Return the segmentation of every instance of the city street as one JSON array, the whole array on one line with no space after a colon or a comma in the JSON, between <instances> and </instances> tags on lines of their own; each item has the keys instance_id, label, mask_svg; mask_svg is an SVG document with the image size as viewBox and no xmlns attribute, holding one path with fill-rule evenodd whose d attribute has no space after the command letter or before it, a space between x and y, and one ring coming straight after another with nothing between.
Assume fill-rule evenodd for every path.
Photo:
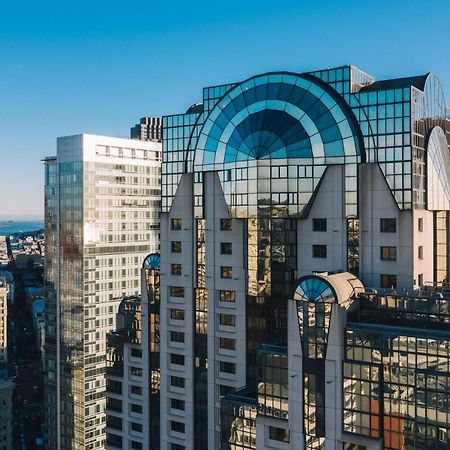
<instances>
[{"instance_id":1,"label":"city street","mask_svg":"<svg viewBox=\"0 0 450 450\"><path fill-rule=\"evenodd\" d=\"M36 339L33 329L31 307L27 305L23 280L21 272L15 268L14 272L16 284L15 299L14 305L9 305L8 318L8 355L10 371L15 383L13 402L14 413L13 434L14 450L24 449L28 450L44 448L36 443L36 438L42 437L43 411L43 386L42 365L36 344Z\"/></svg>"}]
</instances>

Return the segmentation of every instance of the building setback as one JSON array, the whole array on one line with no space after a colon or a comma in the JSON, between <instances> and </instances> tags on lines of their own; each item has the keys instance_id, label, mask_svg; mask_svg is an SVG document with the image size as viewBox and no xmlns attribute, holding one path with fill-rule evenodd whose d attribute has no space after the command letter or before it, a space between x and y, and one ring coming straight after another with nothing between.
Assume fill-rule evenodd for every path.
<instances>
[{"instance_id":1,"label":"building setback","mask_svg":"<svg viewBox=\"0 0 450 450\"><path fill-rule=\"evenodd\" d=\"M45 228L46 242L45 281L47 293L45 311L46 323L45 342L47 449L96 449L105 447L105 394L106 334L114 329L117 309L124 296L139 295L142 259L150 252L159 250L158 234L159 230L161 147L159 143L84 134L59 138L57 142L57 156L45 159Z\"/></svg>"},{"instance_id":2,"label":"building setback","mask_svg":"<svg viewBox=\"0 0 450 450\"><path fill-rule=\"evenodd\" d=\"M449 115L439 81L434 74L379 81L351 66L299 74L282 72L258 75L242 82L203 89L203 101L182 114L163 117L162 211L161 216L160 318L155 326L160 336L160 442L148 448L171 449L409 449L418 448L449 449L450 444L448 407L449 383L450 304L448 251L450 198Z\"/></svg>"},{"instance_id":3,"label":"building setback","mask_svg":"<svg viewBox=\"0 0 450 450\"><path fill-rule=\"evenodd\" d=\"M161 117L145 117L140 119L140 123L133 126L130 130L130 135L131 139L139 139L145 141L154 141L161 142L162 136L162 121Z\"/></svg>"}]
</instances>

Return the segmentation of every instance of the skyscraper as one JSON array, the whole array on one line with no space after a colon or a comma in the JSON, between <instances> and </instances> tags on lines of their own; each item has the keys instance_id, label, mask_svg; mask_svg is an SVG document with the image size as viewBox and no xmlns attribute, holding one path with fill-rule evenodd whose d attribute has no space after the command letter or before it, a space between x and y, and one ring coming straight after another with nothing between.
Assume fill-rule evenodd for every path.
<instances>
[{"instance_id":1,"label":"skyscraper","mask_svg":"<svg viewBox=\"0 0 450 450\"><path fill-rule=\"evenodd\" d=\"M243 82L204 88L202 105L163 119L160 305L160 428L162 449L376 449L449 448L449 316L448 265L450 190L450 120L440 83L434 74L379 81L351 66L299 74L282 72L257 75Z\"/></svg>"},{"instance_id":2,"label":"skyscraper","mask_svg":"<svg viewBox=\"0 0 450 450\"><path fill-rule=\"evenodd\" d=\"M46 243L45 278L47 293L45 314L46 318L46 392L47 448L62 449L90 449L105 448L105 391L106 333L114 329L117 309L124 296L140 295L141 260L150 252L158 250L161 148L159 143L83 134L59 138L57 142L57 156L45 159L45 227Z\"/></svg>"},{"instance_id":3,"label":"skyscraper","mask_svg":"<svg viewBox=\"0 0 450 450\"><path fill-rule=\"evenodd\" d=\"M145 117L140 119L140 123L130 128L130 137L133 139L138 139L146 141L148 140L153 141L161 142L162 136L162 121L161 117Z\"/></svg>"}]
</instances>

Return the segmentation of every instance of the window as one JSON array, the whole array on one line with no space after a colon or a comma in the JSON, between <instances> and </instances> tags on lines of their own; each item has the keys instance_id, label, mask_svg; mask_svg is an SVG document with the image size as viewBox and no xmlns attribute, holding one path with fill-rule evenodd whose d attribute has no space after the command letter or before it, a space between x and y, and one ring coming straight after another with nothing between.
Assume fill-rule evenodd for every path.
<instances>
[{"instance_id":1,"label":"window","mask_svg":"<svg viewBox=\"0 0 450 450\"><path fill-rule=\"evenodd\" d=\"M183 400L172 398L171 397L170 402L171 409L183 410L184 412L185 408L185 401Z\"/></svg>"},{"instance_id":2,"label":"window","mask_svg":"<svg viewBox=\"0 0 450 450\"><path fill-rule=\"evenodd\" d=\"M235 291L220 290L220 301L227 302L235 302Z\"/></svg>"},{"instance_id":3,"label":"window","mask_svg":"<svg viewBox=\"0 0 450 450\"><path fill-rule=\"evenodd\" d=\"M269 438L272 440L289 443L290 441L289 430L281 428L269 426Z\"/></svg>"},{"instance_id":4,"label":"window","mask_svg":"<svg viewBox=\"0 0 450 450\"><path fill-rule=\"evenodd\" d=\"M170 381L171 386L175 387L184 388L185 386L185 379L181 377L173 376L170 377L171 383Z\"/></svg>"},{"instance_id":5,"label":"window","mask_svg":"<svg viewBox=\"0 0 450 450\"><path fill-rule=\"evenodd\" d=\"M220 325L229 326L235 326L235 317L234 315L226 314L219 314L219 321Z\"/></svg>"},{"instance_id":6,"label":"window","mask_svg":"<svg viewBox=\"0 0 450 450\"><path fill-rule=\"evenodd\" d=\"M182 273L181 264L171 264L171 274L174 275L182 275Z\"/></svg>"},{"instance_id":7,"label":"window","mask_svg":"<svg viewBox=\"0 0 450 450\"><path fill-rule=\"evenodd\" d=\"M132 403L131 406L131 411L135 413L142 414L142 405L140 405Z\"/></svg>"},{"instance_id":8,"label":"window","mask_svg":"<svg viewBox=\"0 0 450 450\"><path fill-rule=\"evenodd\" d=\"M388 260L395 261L397 258L397 250L395 246L383 246L381 247L380 248L380 256L381 260Z\"/></svg>"},{"instance_id":9,"label":"window","mask_svg":"<svg viewBox=\"0 0 450 450\"><path fill-rule=\"evenodd\" d=\"M313 218L313 231L316 232L326 232L327 230L327 219L321 218Z\"/></svg>"},{"instance_id":10,"label":"window","mask_svg":"<svg viewBox=\"0 0 450 450\"><path fill-rule=\"evenodd\" d=\"M174 443L171 443L171 450L185 450L185 446L183 445L178 444Z\"/></svg>"},{"instance_id":11,"label":"window","mask_svg":"<svg viewBox=\"0 0 450 450\"><path fill-rule=\"evenodd\" d=\"M381 287L384 288L390 288L395 289L397 286L397 279L396 275L386 274L381 274Z\"/></svg>"},{"instance_id":12,"label":"window","mask_svg":"<svg viewBox=\"0 0 450 450\"><path fill-rule=\"evenodd\" d=\"M185 432L185 424L180 422L175 421L171 421L171 430L176 432L183 433Z\"/></svg>"},{"instance_id":13,"label":"window","mask_svg":"<svg viewBox=\"0 0 450 450\"><path fill-rule=\"evenodd\" d=\"M183 298L185 290L184 287L172 286L170 288L170 296L174 297Z\"/></svg>"},{"instance_id":14,"label":"window","mask_svg":"<svg viewBox=\"0 0 450 450\"><path fill-rule=\"evenodd\" d=\"M106 440L107 444L113 446L113 447L122 448L122 437L116 435L111 433L107 433L107 438Z\"/></svg>"},{"instance_id":15,"label":"window","mask_svg":"<svg viewBox=\"0 0 450 450\"><path fill-rule=\"evenodd\" d=\"M419 259L423 259L423 246L419 246L418 249L418 257Z\"/></svg>"},{"instance_id":16,"label":"window","mask_svg":"<svg viewBox=\"0 0 450 450\"><path fill-rule=\"evenodd\" d=\"M423 218L418 218L418 231L423 232Z\"/></svg>"},{"instance_id":17,"label":"window","mask_svg":"<svg viewBox=\"0 0 450 450\"><path fill-rule=\"evenodd\" d=\"M170 360L171 364L183 365L183 367L185 363L185 359L184 355L172 353L170 355Z\"/></svg>"},{"instance_id":18,"label":"window","mask_svg":"<svg viewBox=\"0 0 450 450\"><path fill-rule=\"evenodd\" d=\"M182 246L181 241L171 241L171 252L174 253L181 253L182 249Z\"/></svg>"},{"instance_id":19,"label":"window","mask_svg":"<svg viewBox=\"0 0 450 450\"><path fill-rule=\"evenodd\" d=\"M171 331L170 334L170 339L173 343L174 342L184 343L184 333L182 332Z\"/></svg>"},{"instance_id":20,"label":"window","mask_svg":"<svg viewBox=\"0 0 450 450\"><path fill-rule=\"evenodd\" d=\"M106 418L107 427L116 429L117 430L122 430L122 419L118 417L108 414Z\"/></svg>"},{"instance_id":21,"label":"window","mask_svg":"<svg viewBox=\"0 0 450 450\"><path fill-rule=\"evenodd\" d=\"M381 232L390 233L395 233L396 231L396 219L394 218L381 218L380 221L380 230Z\"/></svg>"},{"instance_id":22,"label":"window","mask_svg":"<svg viewBox=\"0 0 450 450\"><path fill-rule=\"evenodd\" d=\"M176 320L184 320L185 315L185 311L182 309L170 309L170 315L171 319Z\"/></svg>"},{"instance_id":23,"label":"window","mask_svg":"<svg viewBox=\"0 0 450 450\"><path fill-rule=\"evenodd\" d=\"M142 450L143 448L143 447L142 443L134 441L131 441L131 449L134 450Z\"/></svg>"},{"instance_id":24,"label":"window","mask_svg":"<svg viewBox=\"0 0 450 450\"><path fill-rule=\"evenodd\" d=\"M219 385L220 394L221 396L225 396L229 394L230 392L234 391L234 388L230 386L224 385Z\"/></svg>"},{"instance_id":25,"label":"window","mask_svg":"<svg viewBox=\"0 0 450 450\"><path fill-rule=\"evenodd\" d=\"M220 224L220 229L223 231L230 231L232 228L232 224L231 219L221 219Z\"/></svg>"},{"instance_id":26,"label":"window","mask_svg":"<svg viewBox=\"0 0 450 450\"><path fill-rule=\"evenodd\" d=\"M136 395L142 395L142 388L141 386L131 385L131 394Z\"/></svg>"},{"instance_id":27,"label":"window","mask_svg":"<svg viewBox=\"0 0 450 450\"><path fill-rule=\"evenodd\" d=\"M172 220L171 218L171 230L181 230L181 219L177 218L173 218Z\"/></svg>"},{"instance_id":28,"label":"window","mask_svg":"<svg viewBox=\"0 0 450 450\"><path fill-rule=\"evenodd\" d=\"M142 424L137 423L133 422L131 422L131 427L132 431L142 432L143 430Z\"/></svg>"},{"instance_id":29,"label":"window","mask_svg":"<svg viewBox=\"0 0 450 450\"><path fill-rule=\"evenodd\" d=\"M235 364L230 362L220 361L220 372L222 372L231 374L235 374L236 372L236 366Z\"/></svg>"},{"instance_id":30,"label":"window","mask_svg":"<svg viewBox=\"0 0 450 450\"><path fill-rule=\"evenodd\" d=\"M327 258L327 246L325 245L313 245L313 257L316 258Z\"/></svg>"},{"instance_id":31,"label":"window","mask_svg":"<svg viewBox=\"0 0 450 450\"><path fill-rule=\"evenodd\" d=\"M135 376L142 377L142 368L135 367L131 366L133 367L130 367L130 371L132 376Z\"/></svg>"},{"instance_id":32,"label":"window","mask_svg":"<svg viewBox=\"0 0 450 450\"><path fill-rule=\"evenodd\" d=\"M137 348L132 348L131 351L131 356L137 358L142 358L142 350Z\"/></svg>"},{"instance_id":33,"label":"window","mask_svg":"<svg viewBox=\"0 0 450 450\"><path fill-rule=\"evenodd\" d=\"M223 242L220 244L221 250L221 254L224 255L231 255L232 253L232 245L231 243Z\"/></svg>"},{"instance_id":34,"label":"window","mask_svg":"<svg viewBox=\"0 0 450 450\"><path fill-rule=\"evenodd\" d=\"M235 339L227 338L219 338L219 344L220 348L230 350L235 350Z\"/></svg>"},{"instance_id":35,"label":"window","mask_svg":"<svg viewBox=\"0 0 450 450\"><path fill-rule=\"evenodd\" d=\"M232 267L228 266L221 266L221 278L225 278L229 279L232 278Z\"/></svg>"},{"instance_id":36,"label":"window","mask_svg":"<svg viewBox=\"0 0 450 450\"><path fill-rule=\"evenodd\" d=\"M418 277L418 285L421 287L423 287L424 284L423 279L423 274L419 274Z\"/></svg>"}]
</instances>

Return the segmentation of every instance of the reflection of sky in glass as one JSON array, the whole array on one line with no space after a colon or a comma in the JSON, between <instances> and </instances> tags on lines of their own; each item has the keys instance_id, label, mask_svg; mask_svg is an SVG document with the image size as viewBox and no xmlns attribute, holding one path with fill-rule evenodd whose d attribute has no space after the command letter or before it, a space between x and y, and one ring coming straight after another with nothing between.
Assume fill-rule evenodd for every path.
<instances>
[{"instance_id":1,"label":"reflection of sky in glass","mask_svg":"<svg viewBox=\"0 0 450 450\"><path fill-rule=\"evenodd\" d=\"M147 269L159 269L160 267L160 254L158 253L151 253L145 258L144 263L144 268Z\"/></svg>"},{"instance_id":2,"label":"reflection of sky in glass","mask_svg":"<svg viewBox=\"0 0 450 450\"><path fill-rule=\"evenodd\" d=\"M250 159L331 157L359 154L359 143L354 137L351 125L342 109L330 95L319 86L299 76L280 74L270 74L261 76L247 81L236 87L223 98L210 114L200 134L195 160L196 164L228 163Z\"/></svg>"},{"instance_id":3,"label":"reflection of sky in glass","mask_svg":"<svg viewBox=\"0 0 450 450\"><path fill-rule=\"evenodd\" d=\"M314 277L310 277L302 280L298 285L294 294L294 299L304 301L311 302L335 302L336 298L334 293L328 283L321 279Z\"/></svg>"}]
</instances>

